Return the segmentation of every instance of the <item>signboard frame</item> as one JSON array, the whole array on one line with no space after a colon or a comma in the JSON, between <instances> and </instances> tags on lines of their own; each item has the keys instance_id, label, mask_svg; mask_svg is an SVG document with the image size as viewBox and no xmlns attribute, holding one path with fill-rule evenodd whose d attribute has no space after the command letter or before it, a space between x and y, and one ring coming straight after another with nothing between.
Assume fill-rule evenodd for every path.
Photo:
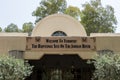
<instances>
[{"instance_id":1,"label":"signboard frame","mask_svg":"<svg viewBox=\"0 0 120 80\"><path fill-rule=\"evenodd\" d=\"M95 50L96 46L95 44L96 42L96 38L94 37L26 37L26 50L35 51L45 51L43 50L47 51L51 51L52 50L57 51L61 50L60 51L66 50L69 51L73 50L78 51L84 51Z\"/></svg>"}]
</instances>

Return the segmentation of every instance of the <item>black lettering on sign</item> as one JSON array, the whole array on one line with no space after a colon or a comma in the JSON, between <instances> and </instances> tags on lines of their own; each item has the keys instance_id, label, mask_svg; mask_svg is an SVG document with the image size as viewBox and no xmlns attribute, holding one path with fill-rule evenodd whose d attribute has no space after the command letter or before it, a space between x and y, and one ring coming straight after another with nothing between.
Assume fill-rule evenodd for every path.
<instances>
[{"instance_id":1,"label":"black lettering on sign","mask_svg":"<svg viewBox=\"0 0 120 80\"><path fill-rule=\"evenodd\" d=\"M63 43L64 41L65 40L59 39L59 43Z\"/></svg>"},{"instance_id":2,"label":"black lettering on sign","mask_svg":"<svg viewBox=\"0 0 120 80\"><path fill-rule=\"evenodd\" d=\"M40 42L41 38L39 37L35 37L35 40L36 42Z\"/></svg>"},{"instance_id":3,"label":"black lettering on sign","mask_svg":"<svg viewBox=\"0 0 120 80\"><path fill-rule=\"evenodd\" d=\"M87 37L83 37L82 40L82 42L87 42Z\"/></svg>"},{"instance_id":4,"label":"black lettering on sign","mask_svg":"<svg viewBox=\"0 0 120 80\"><path fill-rule=\"evenodd\" d=\"M82 48L90 48L90 45L82 44Z\"/></svg>"},{"instance_id":5,"label":"black lettering on sign","mask_svg":"<svg viewBox=\"0 0 120 80\"><path fill-rule=\"evenodd\" d=\"M62 44L61 43L60 48L64 48L64 45Z\"/></svg>"},{"instance_id":6,"label":"black lettering on sign","mask_svg":"<svg viewBox=\"0 0 120 80\"><path fill-rule=\"evenodd\" d=\"M70 40L64 39L64 43L76 43L78 41L76 40Z\"/></svg>"},{"instance_id":7,"label":"black lettering on sign","mask_svg":"<svg viewBox=\"0 0 120 80\"><path fill-rule=\"evenodd\" d=\"M54 40L46 39L46 42L49 43L58 43L58 40Z\"/></svg>"},{"instance_id":8,"label":"black lettering on sign","mask_svg":"<svg viewBox=\"0 0 120 80\"><path fill-rule=\"evenodd\" d=\"M81 45L71 45L71 48L81 48Z\"/></svg>"},{"instance_id":9,"label":"black lettering on sign","mask_svg":"<svg viewBox=\"0 0 120 80\"><path fill-rule=\"evenodd\" d=\"M54 48L59 48L59 45L54 44Z\"/></svg>"},{"instance_id":10,"label":"black lettering on sign","mask_svg":"<svg viewBox=\"0 0 120 80\"><path fill-rule=\"evenodd\" d=\"M37 45L33 44L32 43L32 48L37 48Z\"/></svg>"},{"instance_id":11,"label":"black lettering on sign","mask_svg":"<svg viewBox=\"0 0 120 80\"><path fill-rule=\"evenodd\" d=\"M65 48L71 48L69 44L65 44Z\"/></svg>"}]
</instances>

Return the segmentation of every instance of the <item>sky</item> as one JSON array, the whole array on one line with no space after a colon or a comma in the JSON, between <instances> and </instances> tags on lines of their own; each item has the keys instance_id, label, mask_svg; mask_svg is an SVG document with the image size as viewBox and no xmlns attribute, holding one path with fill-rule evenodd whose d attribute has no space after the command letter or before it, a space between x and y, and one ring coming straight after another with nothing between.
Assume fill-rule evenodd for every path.
<instances>
[{"instance_id":1,"label":"sky","mask_svg":"<svg viewBox=\"0 0 120 80\"><path fill-rule=\"evenodd\" d=\"M0 0L0 27L4 28L3 29L9 25L10 23L14 23L15 24L20 28L22 28L23 23L28 22L32 22L34 23L36 18L32 16L32 12L38 7L41 0ZM118 23L117 26L116 33L120 33L120 0L102 0L103 6L107 5L111 5L114 9L115 11L115 15L117 19ZM72 5L78 7L81 9L82 9L82 4L83 4L87 1L91 1L89 0L67 0L68 7L70 5Z\"/></svg>"}]
</instances>

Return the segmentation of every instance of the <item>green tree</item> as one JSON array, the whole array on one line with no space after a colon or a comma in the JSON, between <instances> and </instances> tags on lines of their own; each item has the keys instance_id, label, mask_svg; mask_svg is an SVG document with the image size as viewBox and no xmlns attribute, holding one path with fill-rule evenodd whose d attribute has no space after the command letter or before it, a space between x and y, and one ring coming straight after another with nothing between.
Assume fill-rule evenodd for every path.
<instances>
[{"instance_id":1,"label":"green tree","mask_svg":"<svg viewBox=\"0 0 120 80\"><path fill-rule=\"evenodd\" d=\"M43 18L49 15L56 13L64 13L65 10L67 6L66 0L41 0L39 8L38 6L37 9L34 11L33 11L32 15L36 17L36 22L35 20L36 23Z\"/></svg>"},{"instance_id":2,"label":"green tree","mask_svg":"<svg viewBox=\"0 0 120 80\"><path fill-rule=\"evenodd\" d=\"M2 28L0 26L0 32L2 32Z\"/></svg>"},{"instance_id":3,"label":"green tree","mask_svg":"<svg viewBox=\"0 0 120 80\"><path fill-rule=\"evenodd\" d=\"M116 26L117 22L116 18L114 14L114 10L111 6L107 5L106 7L103 7L101 3L101 0L91 0L90 3L87 3L83 4L83 8L82 13L83 15L81 17L81 22L85 28L87 32L88 35L90 35L90 33L103 33L101 32L105 33L110 32L114 32L116 27L115 24Z\"/></svg>"},{"instance_id":4,"label":"green tree","mask_svg":"<svg viewBox=\"0 0 120 80\"><path fill-rule=\"evenodd\" d=\"M108 52L104 53L106 52L103 53L99 55L96 55L94 58L95 61L92 61L93 65L94 63L95 68L95 72L94 72L92 80L120 80L120 75L119 77L120 73L120 54L112 54Z\"/></svg>"},{"instance_id":5,"label":"green tree","mask_svg":"<svg viewBox=\"0 0 120 80\"><path fill-rule=\"evenodd\" d=\"M23 32L26 32L30 35L33 29L34 28L33 23L29 22L28 23L24 23L22 28Z\"/></svg>"},{"instance_id":6,"label":"green tree","mask_svg":"<svg viewBox=\"0 0 120 80\"><path fill-rule=\"evenodd\" d=\"M19 32L18 26L12 23L8 25L4 30L6 32Z\"/></svg>"},{"instance_id":7,"label":"green tree","mask_svg":"<svg viewBox=\"0 0 120 80\"><path fill-rule=\"evenodd\" d=\"M30 75L32 71L32 67L27 63L23 62L25 61L21 59L16 59L12 57L4 56L0 56L0 80L24 80L25 78L26 77Z\"/></svg>"},{"instance_id":8,"label":"green tree","mask_svg":"<svg viewBox=\"0 0 120 80\"><path fill-rule=\"evenodd\" d=\"M80 20L80 17L81 13L79 8L78 7L70 6L67 8L66 9L64 13L69 15L73 17L78 20Z\"/></svg>"}]
</instances>

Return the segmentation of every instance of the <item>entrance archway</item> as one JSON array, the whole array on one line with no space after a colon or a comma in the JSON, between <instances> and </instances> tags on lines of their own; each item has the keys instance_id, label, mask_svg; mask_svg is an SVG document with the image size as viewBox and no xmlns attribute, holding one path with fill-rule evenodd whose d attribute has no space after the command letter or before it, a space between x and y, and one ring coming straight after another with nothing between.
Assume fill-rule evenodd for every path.
<instances>
[{"instance_id":1,"label":"entrance archway","mask_svg":"<svg viewBox=\"0 0 120 80\"><path fill-rule=\"evenodd\" d=\"M33 71L33 72L30 77L27 77L29 78L25 80L91 80L92 74L92 73L94 70L94 66L89 64L87 64L87 60L85 60L81 58L76 54L65 55L51 54L47 54L45 55L39 60L29 60L30 65L33 65L34 66Z\"/></svg>"}]
</instances>

